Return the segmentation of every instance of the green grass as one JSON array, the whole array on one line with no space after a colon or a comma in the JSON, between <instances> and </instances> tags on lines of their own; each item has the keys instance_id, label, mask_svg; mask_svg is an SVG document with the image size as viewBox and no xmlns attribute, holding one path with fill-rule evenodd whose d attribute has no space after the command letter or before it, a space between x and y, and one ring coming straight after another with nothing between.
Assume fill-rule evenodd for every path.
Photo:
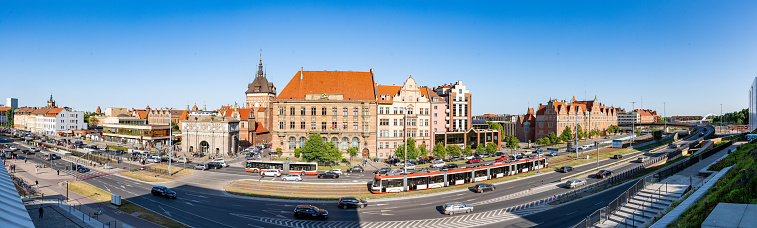
<instances>
[{"instance_id":1,"label":"green grass","mask_svg":"<svg viewBox=\"0 0 757 228\"><path fill-rule=\"evenodd\" d=\"M640 150L645 150L655 148L664 145L672 143L674 140L671 138L657 143L653 143L653 144L637 148L635 148L633 149Z\"/></svg>"},{"instance_id":2,"label":"green grass","mask_svg":"<svg viewBox=\"0 0 757 228\"><path fill-rule=\"evenodd\" d=\"M109 145L106 147L109 148L111 150L119 150L128 151L128 148L119 146L115 146Z\"/></svg>"},{"instance_id":3,"label":"green grass","mask_svg":"<svg viewBox=\"0 0 757 228\"><path fill-rule=\"evenodd\" d=\"M730 154L728 157L732 157L736 162L731 170L718 180L710 190L700 199L687 209L684 212L679 218L669 225L669 227L700 227L703 222L707 218L718 203L757 204L757 174L757 146L754 142L740 146L738 150Z\"/></svg>"}]
</instances>

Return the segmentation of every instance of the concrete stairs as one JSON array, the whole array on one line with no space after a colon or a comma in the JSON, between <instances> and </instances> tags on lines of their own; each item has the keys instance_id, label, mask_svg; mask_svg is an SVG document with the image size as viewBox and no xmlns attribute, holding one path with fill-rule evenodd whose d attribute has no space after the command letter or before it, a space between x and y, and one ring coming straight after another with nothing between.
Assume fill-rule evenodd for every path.
<instances>
[{"instance_id":1,"label":"concrete stairs","mask_svg":"<svg viewBox=\"0 0 757 228\"><path fill-rule=\"evenodd\" d=\"M662 211L666 210L671 204L683 194L688 185L668 184L666 189L665 183L656 183L648 186L643 190L635 195L624 205L615 212L609 216L607 220L596 226L604 228L609 227L642 227L652 221L655 217L660 215Z\"/></svg>"}]
</instances>

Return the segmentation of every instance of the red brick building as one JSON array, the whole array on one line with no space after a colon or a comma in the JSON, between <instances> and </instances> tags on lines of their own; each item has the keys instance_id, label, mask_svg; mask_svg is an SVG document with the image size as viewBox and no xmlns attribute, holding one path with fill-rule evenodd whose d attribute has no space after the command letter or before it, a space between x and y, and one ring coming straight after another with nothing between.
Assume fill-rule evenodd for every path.
<instances>
[{"instance_id":1,"label":"red brick building","mask_svg":"<svg viewBox=\"0 0 757 228\"><path fill-rule=\"evenodd\" d=\"M617 125L617 113L614 108L610 106L606 106L599 102L597 98L589 101L577 101L574 96L570 102L565 101L551 100L546 104L540 104L534 116L533 109L529 109L528 114L518 118L517 123L517 136L521 142L529 140L533 142L537 139L547 137L550 133L554 133L559 136L566 127L570 127L571 131L575 131L576 125L580 125L583 130L592 130L596 129L602 131L611 125Z\"/></svg>"}]
</instances>

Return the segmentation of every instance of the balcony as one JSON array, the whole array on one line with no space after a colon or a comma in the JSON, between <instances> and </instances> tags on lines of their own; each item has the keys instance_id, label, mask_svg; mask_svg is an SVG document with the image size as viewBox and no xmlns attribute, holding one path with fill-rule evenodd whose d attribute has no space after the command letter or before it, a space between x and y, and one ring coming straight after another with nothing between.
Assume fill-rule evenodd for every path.
<instances>
[{"instance_id":1,"label":"balcony","mask_svg":"<svg viewBox=\"0 0 757 228\"><path fill-rule=\"evenodd\" d=\"M450 120L450 117L449 116L445 116L445 120Z\"/></svg>"},{"instance_id":2,"label":"balcony","mask_svg":"<svg viewBox=\"0 0 757 228\"><path fill-rule=\"evenodd\" d=\"M450 124L446 124L445 127L445 128L449 128L450 126Z\"/></svg>"}]
</instances>

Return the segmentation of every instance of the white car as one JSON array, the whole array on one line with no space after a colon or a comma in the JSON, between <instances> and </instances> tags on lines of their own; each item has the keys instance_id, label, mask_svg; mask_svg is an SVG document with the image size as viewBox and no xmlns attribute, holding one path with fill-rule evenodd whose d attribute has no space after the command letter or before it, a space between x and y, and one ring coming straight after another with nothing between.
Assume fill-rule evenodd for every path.
<instances>
[{"instance_id":1,"label":"white car","mask_svg":"<svg viewBox=\"0 0 757 228\"><path fill-rule=\"evenodd\" d=\"M260 172L261 176L266 176L277 177L281 176L281 172L278 170L266 170L264 171Z\"/></svg>"},{"instance_id":2,"label":"white car","mask_svg":"<svg viewBox=\"0 0 757 228\"><path fill-rule=\"evenodd\" d=\"M342 175L343 174L341 170L342 169L333 169L331 170L330 171L330 172L340 174L338 175Z\"/></svg>"},{"instance_id":3,"label":"white car","mask_svg":"<svg viewBox=\"0 0 757 228\"><path fill-rule=\"evenodd\" d=\"M284 181L302 181L302 178L300 174L291 174L281 177L281 180Z\"/></svg>"},{"instance_id":4,"label":"white car","mask_svg":"<svg viewBox=\"0 0 757 228\"><path fill-rule=\"evenodd\" d=\"M415 170L416 166L412 164L410 164L406 167L404 168L409 169Z\"/></svg>"},{"instance_id":5,"label":"white car","mask_svg":"<svg viewBox=\"0 0 757 228\"><path fill-rule=\"evenodd\" d=\"M446 164L445 162L437 162L439 163L435 163L430 166L433 168L441 168L447 165Z\"/></svg>"},{"instance_id":6,"label":"white car","mask_svg":"<svg viewBox=\"0 0 757 228\"><path fill-rule=\"evenodd\" d=\"M404 166L405 163L403 162L399 162L394 165L395 166Z\"/></svg>"},{"instance_id":7,"label":"white car","mask_svg":"<svg viewBox=\"0 0 757 228\"><path fill-rule=\"evenodd\" d=\"M391 174L398 175L404 174L406 172L402 169L395 169L397 170L393 170L391 173Z\"/></svg>"},{"instance_id":8,"label":"white car","mask_svg":"<svg viewBox=\"0 0 757 228\"><path fill-rule=\"evenodd\" d=\"M14 146L10 146L9 149L11 151L15 151L19 149Z\"/></svg>"},{"instance_id":9,"label":"white car","mask_svg":"<svg viewBox=\"0 0 757 228\"><path fill-rule=\"evenodd\" d=\"M466 160L471 160L476 156L470 155L472 156L467 156L463 158Z\"/></svg>"},{"instance_id":10,"label":"white car","mask_svg":"<svg viewBox=\"0 0 757 228\"><path fill-rule=\"evenodd\" d=\"M157 163L161 162L161 158L158 156L153 156L148 158L147 157L146 162L150 162Z\"/></svg>"}]
</instances>

